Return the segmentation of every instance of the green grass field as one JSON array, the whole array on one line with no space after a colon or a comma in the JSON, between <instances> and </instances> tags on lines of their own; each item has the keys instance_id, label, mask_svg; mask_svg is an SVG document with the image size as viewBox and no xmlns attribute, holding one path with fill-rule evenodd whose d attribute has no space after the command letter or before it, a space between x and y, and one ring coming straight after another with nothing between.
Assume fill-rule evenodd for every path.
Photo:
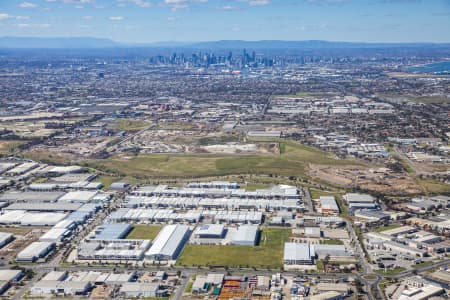
<instances>
[{"instance_id":1,"label":"green grass field","mask_svg":"<svg viewBox=\"0 0 450 300\"><path fill-rule=\"evenodd\" d=\"M402 267L398 267L394 269L387 269L386 271L383 269L375 270L375 273L381 275L385 275L389 276L396 275L406 270L406 269Z\"/></svg>"},{"instance_id":2,"label":"green grass field","mask_svg":"<svg viewBox=\"0 0 450 300\"><path fill-rule=\"evenodd\" d=\"M149 127L150 125L149 123L142 121L135 120L131 119L117 119L115 123L113 124L113 128L117 130L128 131L137 131L145 129Z\"/></svg>"},{"instance_id":3,"label":"green grass field","mask_svg":"<svg viewBox=\"0 0 450 300\"><path fill-rule=\"evenodd\" d=\"M163 226L153 225L134 225L132 230L125 239L147 239L152 240L156 238L162 227Z\"/></svg>"},{"instance_id":4,"label":"green grass field","mask_svg":"<svg viewBox=\"0 0 450 300\"><path fill-rule=\"evenodd\" d=\"M375 228L371 229L372 231L377 232L381 232L397 228L401 227L401 225L397 224L394 224L390 225L382 227Z\"/></svg>"},{"instance_id":5,"label":"green grass field","mask_svg":"<svg viewBox=\"0 0 450 300\"><path fill-rule=\"evenodd\" d=\"M187 154L183 155L175 154L157 154L139 155L126 159L120 156L114 156L105 160L89 160L84 163L90 167L122 176L135 176L141 178L159 178L168 177L172 178L181 177L199 177L233 175L246 174L271 174L287 176L307 177L307 164L310 163L332 165L354 165L359 163L353 160L339 160L331 157L328 153L315 148L306 146L290 141L281 141L283 152L278 155L225 155L203 154Z\"/></svg>"},{"instance_id":6,"label":"green grass field","mask_svg":"<svg viewBox=\"0 0 450 300\"><path fill-rule=\"evenodd\" d=\"M9 154L13 152L19 147L27 142L24 141L22 141L16 140L18 141L12 140L8 140L10 141L0 141L0 154Z\"/></svg>"},{"instance_id":7,"label":"green grass field","mask_svg":"<svg viewBox=\"0 0 450 300\"><path fill-rule=\"evenodd\" d=\"M421 267L426 267L433 264L435 262L431 261L425 261L427 262L423 262L416 264L412 265L412 268L414 269L423 268Z\"/></svg>"},{"instance_id":8,"label":"green grass field","mask_svg":"<svg viewBox=\"0 0 450 300\"><path fill-rule=\"evenodd\" d=\"M450 98L443 96L421 96L419 97L409 97L410 100L414 102L420 103L433 104L444 103L448 103L450 102Z\"/></svg>"},{"instance_id":9,"label":"green grass field","mask_svg":"<svg viewBox=\"0 0 450 300\"><path fill-rule=\"evenodd\" d=\"M336 239L330 239L328 240L322 240L321 239L320 244L331 245L341 245L345 244L340 240Z\"/></svg>"},{"instance_id":10,"label":"green grass field","mask_svg":"<svg viewBox=\"0 0 450 300\"><path fill-rule=\"evenodd\" d=\"M228 245L224 246L208 245L187 245L178 260L176 265L185 266L214 266L254 268L263 268L280 269L282 266L282 260L284 247L284 243L288 240L290 233L289 229L270 228L262 229L260 242L258 246L244 246Z\"/></svg>"},{"instance_id":11,"label":"green grass field","mask_svg":"<svg viewBox=\"0 0 450 300\"><path fill-rule=\"evenodd\" d=\"M450 192L450 184L430 179L424 179L416 178L416 182L420 185L425 192L425 193L438 194L449 194Z\"/></svg>"},{"instance_id":12,"label":"green grass field","mask_svg":"<svg viewBox=\"0 0 450 300\"><path fill-rule=\"evenodd\" d=\"M119 177L107 176L101 176L95 180L102 183L104 187L102 188L107 189L108 189L113 182L119 181Z\"/></svg>"}]
</instances>

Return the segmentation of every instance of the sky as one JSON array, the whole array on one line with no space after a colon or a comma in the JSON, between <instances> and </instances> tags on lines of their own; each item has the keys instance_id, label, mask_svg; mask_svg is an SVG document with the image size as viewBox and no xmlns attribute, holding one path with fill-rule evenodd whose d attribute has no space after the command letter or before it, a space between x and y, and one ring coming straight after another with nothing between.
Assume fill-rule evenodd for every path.
<instances>
[{"instance_id":1,"label":"sky","mask_svg":"<svg viewBox=\"0 0 450 300\"><path fill-rule=\"evenodd\" d=\"M226 40L319 40L361 42L450 42L450 0L26 0L0 0L0 36L53 37L91 37L106 38L125 43L146 43L166 41L184 41L188 42Z\"/></svg>"}]
</instances>

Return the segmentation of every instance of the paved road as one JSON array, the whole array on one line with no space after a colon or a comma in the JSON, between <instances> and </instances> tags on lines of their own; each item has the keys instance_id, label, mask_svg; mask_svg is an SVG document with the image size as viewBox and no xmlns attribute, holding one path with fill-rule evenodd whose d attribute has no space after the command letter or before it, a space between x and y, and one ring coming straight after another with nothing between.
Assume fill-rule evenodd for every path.
<instances>
[{"instance_id":1,"label":"paved road","mask_svg":"<svg viewBox=\"0 0 450 300\"><path fill-rule=\"evenodd\" d=\"M43 277L44 273L45 272L39 271L41 272L37 272L29 282L19 290L15 293L12 299L17 300L24 299L23 296L39 279Z\"/></svg>"},{"instance_id":2,"label":"paved road","mask_svg":"<svg viewBox=\"0 0 450 300\"><path fill-rule=\"evenodd\" d=\"M304 197L303 202L306 204L308 212L311 214L314 214L314 211L312 201L310 194L309 189L305 188L304 190L303 188L304 193Z\"/></svg>"},{"instance_id":3,"label":"paved road","mask_svg":"<svg viewBox=\"0 0 450 300\"><path fill-rule=\"evenodd\" d=\"M189 272L184 272L183 275L184 278L183 279L180 286L178 288L177 292L174 297L173 299L176 300L181 300L183 293L189 280L191 276L191 273Z\"/></svg>"},{"instance_id":4,"label":"paved road","mask_svg":"<svg viewBox=\"0 0 450 300\"><path fill-rule=\"evenodd\" d=\"M375 290L375 299L382 298L381 293L378 287L378 283L380 279L379 276L374 273L371 265L367 261L366 254L363 249L364 246L360 243L355 231L351 223L351 221L347 221L347 229L350 235L350 237L355 246L356 256L359 260L363 269L361 276L361 280L364 284L366 291L367 296L369 300L373 300L374 296L372 295L372 291ZM371 280L367 279L368 277L375 278L375 280Z\"/></svg>"}]
</instances>

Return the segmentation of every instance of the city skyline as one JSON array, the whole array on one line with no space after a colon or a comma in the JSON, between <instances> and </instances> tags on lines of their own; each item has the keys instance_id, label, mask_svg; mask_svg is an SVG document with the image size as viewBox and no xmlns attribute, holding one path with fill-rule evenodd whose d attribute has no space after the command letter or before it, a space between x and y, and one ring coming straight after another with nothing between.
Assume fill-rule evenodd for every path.
<instances>
[{"instance_id":1,"label":"city skyline","mask_svg":"<svg viewBox=\"0 0 450 300\"><path fill-rule=\"evenodd\" d=\"M191 42L221 40L319 40L361 42L430 42L441 43L450 42L450 36L447 29L450 28L450 1L442 0L427 1L393 0L369 0L365 1L333 0L280 1L274 0L70 0L31 0L29 1L9 1L0 4L0 36L37 37L75 37L84 36L109 39L124 43L149 43L165 41Z\"/></svg>"}]
</instances>

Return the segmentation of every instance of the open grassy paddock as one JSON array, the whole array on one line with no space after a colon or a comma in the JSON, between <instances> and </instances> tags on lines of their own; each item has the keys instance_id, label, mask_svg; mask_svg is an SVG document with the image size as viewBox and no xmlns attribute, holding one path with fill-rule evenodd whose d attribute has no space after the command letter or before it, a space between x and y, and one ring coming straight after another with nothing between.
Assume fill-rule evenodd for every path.
<instances>
[{"instance_id":1,"label":"open grassy paddock","mask_svg":"<svg viewBox=\"0 0 450 300\"><path fill-rule=\"evenodd\" d=\"M137 131L145 129L149 127L150 125L149 123L142 121L130 119L117 119L115 123L113 125L114 128L118 130L129 131Z\"/></svg>"},{"instance_id":2,"label":"open grassy paddock","mask_svg":"<svg viewBox=\"0 0 450 300\"><path fill-rule=\"evenodd\" d=\"M22 145L26 143L25 141L21 141L17 140L18 141L13 140L9 140L7 141L0 141L0 154L9 154L13 152L15 150Z\"/></svg>"},{"instance_id":3,"label":"open grassy paddock","mask_svg":"<svg viewBox=\"0 0 450 300\"><path fill-rule=\"evenodd\" d=\"M401 227L401 225L397 224L393 224L391 225L385 226L371 229L372 231L377 232L381 232L389 230L394 229Z\"/></svg>"},{"instance_id":4,"label":"open grassy paddock","mask_svg":"<svg viewBox=\"0 0 450 300\"><path fill-rule=\"evenodd\" d=\"M0 232L12 233L14 235L24 235L29 232L34 228L32 227L0 227Z\"/></svg>"},{"instance_id":5,"label":"open grassy paddock","mask_svg":"<svg viewBox=\"0 0 450 300\"><path fill-rule=\"evenodd\" d=\"M278 269L282 267L282 260L284 247L284 243L288 240L290 233L290 229L270 228L262 229L260 242L258 246L246 246L228 245L224 246L210 245L187 245L178 260L176 265L185 266L213 266L255 268L265 268Z\"/></svg>"},{"instance_id":6,"label":"open grassy paddock","mask_svg":"<svg viewBox=\"0 0 450 300\"><path fill-rule=\"evenodd\" d=\"M162 227L163 226L155 225L134 225L132 231L128 234L127 239L145 239L154 240L160 231Z\"/></svg>"},{"instance_id":7,"label":"open grassy paddock","mask_svg":"<svg viewBox=\"0 0 450 300\"><path fill-rule=\"evenodd\" d=\"M282 141L280 146L283 150L281 154L277 155L270 154L252 155L226 155L204 154L145 154L134 156L124 157L119 155L103 160L89 160L84 162L89 166L106 172L110 172L122 176L128 176L161 178L168 177L172 178L218 176L242 174L271 174L289 176L305 177L307 172L307 165L311 163L331 165L347 165L358 164L358 161L348 160L339 160L334 158L328 153L312 147L302 145L298 143L290 141Z\"/></svg>"}]
</instances>

